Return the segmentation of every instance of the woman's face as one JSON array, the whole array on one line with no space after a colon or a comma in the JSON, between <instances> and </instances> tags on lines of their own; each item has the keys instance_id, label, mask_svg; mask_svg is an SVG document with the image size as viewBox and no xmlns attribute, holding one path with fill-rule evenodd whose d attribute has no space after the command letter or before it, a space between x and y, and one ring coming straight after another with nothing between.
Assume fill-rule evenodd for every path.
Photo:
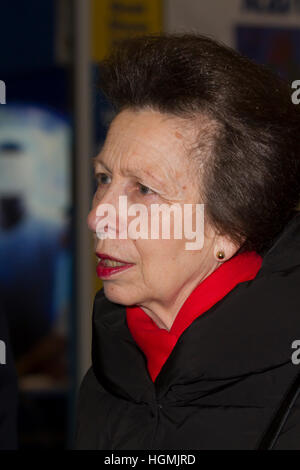
<instances>
[{"instance_id":1,"label":"woman's face","mask_svg":"<svg viewBox=\"0 0 300 470\"><path fill-rule=\"evenodd\" d=\"M126 109L116 116L110 127L104 146L95 160L95 171L98 182L98 187L93 199L92 209L88 217L89 228L95 233L101 217L96 214L102 204L111 204L116 210L116 223L121 223L125 215L118 212L119 196L127 196L127 208L134 204L143 204L147 209L147 219L151 224L151 204L165 204L169 206L177 202L184 212L184 204L199 204L199 187L198 174L193 162L187 157L187 144L193 140L194 131L191 126L183 125L183 121L176 117L168 117L156 111L148 110L135 111ZM105 295L111 301L125 305L139 305L149 309L157 305L181 305L185 299L196 286L219 265L215 257L217 239L215 233L206 223L204 208L205 234L203 248L195 250L186 250L186 242L190 241L184 235L179 239L163 239L160 225L160 239L143 239L132 236L128 231L128 239L118 239L118 228L116 238L98 239L95 234L95 251L133 264L130 268L116 273L103 280ZM170 234L174 233L174 218L171 217L171 229ZM134 216L128 216L128 228Z\"/></svg>"}]
</instances>

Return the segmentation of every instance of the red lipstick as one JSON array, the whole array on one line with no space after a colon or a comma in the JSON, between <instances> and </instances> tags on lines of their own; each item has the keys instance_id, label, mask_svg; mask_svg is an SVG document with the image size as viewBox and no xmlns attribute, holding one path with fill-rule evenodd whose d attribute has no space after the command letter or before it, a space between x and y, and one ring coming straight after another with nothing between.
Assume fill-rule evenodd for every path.
<instances>
[{"instance_id":1,"label":"red lipstick","mask_svg":"<svg viewBox=\"0 0 300 470\"><path fill-rule=\"evenodd\" d=\"M102 279L106 279L113 275L117 273L128 269L134 265L133 263L128 263L128 262L108 255L104 253L96 253L96 256L99 258L99 262L97 266L96 270L98 277ZM109 260L122 263L124 264L121 266L107 266L105 262L105 260Z\"/></svg>"}]
</instances>

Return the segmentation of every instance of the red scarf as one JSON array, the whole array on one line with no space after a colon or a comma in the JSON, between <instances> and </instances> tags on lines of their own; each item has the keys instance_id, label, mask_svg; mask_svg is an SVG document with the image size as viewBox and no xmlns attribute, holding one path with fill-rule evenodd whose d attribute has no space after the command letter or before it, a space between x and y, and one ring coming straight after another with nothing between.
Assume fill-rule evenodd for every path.
<instances>
[{"instance_id":1,"label":"red scarf","mask_svg":"<svg viewBox=\"0 0 300 470\"><path fill-rule=\"evenodd\" d=\"M126 318L128 327L135 341L139 347L144 353L147 359L147 365L149 373L154 382L165 362L169 356L178 339L183 332L195 319L208 310L234 288L237 284L254 279L261 266L262 261L262 257L253 251L236 255L224 263L206 278L196 287L185 301L178 313L169 331L159 328L153 320L138 306L132 307L126 307Z\"/></svg>"}]
</instances>

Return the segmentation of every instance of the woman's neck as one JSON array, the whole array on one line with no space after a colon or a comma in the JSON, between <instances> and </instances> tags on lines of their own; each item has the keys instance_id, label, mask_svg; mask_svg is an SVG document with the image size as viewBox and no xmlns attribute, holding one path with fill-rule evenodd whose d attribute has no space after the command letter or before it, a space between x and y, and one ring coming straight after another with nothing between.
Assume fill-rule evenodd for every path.
<instances>
[{"instance_id":1,"label":"woman's neck","mask_svg":"<svg viewBox=\"0 0 300 470\"><path fill-rule=\"evenodd\" d=\"M147 303L137 304L154 322L159 328L170 331L177 315L188 297L199 284L220 266L220 265L217 261L211 270L204 275L202 273L194 278L188 280L174 296L164 301L153 299Z\"/></svg>"}]
</instances>

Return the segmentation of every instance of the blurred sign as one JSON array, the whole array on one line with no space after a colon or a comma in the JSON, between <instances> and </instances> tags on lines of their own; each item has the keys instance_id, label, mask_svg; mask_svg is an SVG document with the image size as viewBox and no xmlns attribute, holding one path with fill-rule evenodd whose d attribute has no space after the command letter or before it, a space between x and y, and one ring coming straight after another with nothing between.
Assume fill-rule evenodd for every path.
<instances>
[{"instance_id":1,"label":"blurred sign","mask_svg":"<svg viewBox=\"0 0 300 470\"><path fill-rule=\"evenodd\" d=\"M92 0L91 14L92 28L92 57L94 61L102 60L116 42L131 35L141 35L149 33L158 32L162 31L162 14L163 0L100 0Z\"/></svg>"},{"instance_id":2,"label":"blurred sign","mask_svg":"<svg viewBox=\"0 0 300 470\"><path fill-rule=\"evenodd\" d=\"M300 78L300 51L299 47L300 39L300 28L283 27L272 27L268 25L246 24L236 26L236 40L237 48L242 54L247 56L259 63L266 64L285 79L291 82Z\"/></svg>"},{"instance_id":3,"label":"blurred sign","mask_svg":"<svg viewBox=\"0 0 300 470\"><path fill-rule=\"evenodd\" d=\"M294 14L292 13L300 14L300 0L243 0L242 6L244 10L248 10L250 12L260 13L283 14Z\"/></svg>"}]
</instances>

